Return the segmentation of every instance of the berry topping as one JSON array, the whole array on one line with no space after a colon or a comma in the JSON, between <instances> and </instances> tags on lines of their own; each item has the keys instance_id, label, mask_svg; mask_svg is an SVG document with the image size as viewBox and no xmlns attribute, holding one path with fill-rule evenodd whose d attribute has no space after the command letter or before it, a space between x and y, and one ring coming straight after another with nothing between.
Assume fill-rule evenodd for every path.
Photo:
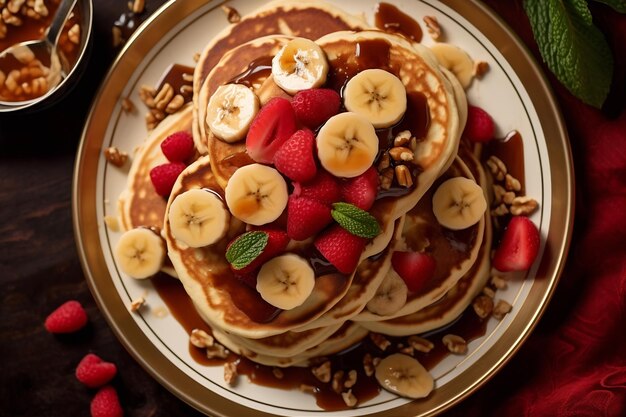
<instances>
[{"instance_id":1,"label":"berry topping","mask_svg":"<svg viewBox=\"0 0 626 417\"><path fill-rule=\"evenodd\" d=\"M185 131L179 131L168 136L160 145L163 153L170 162L184 162L188 160L193 156L194 150L194 143L191 134Z\"/></svg>"},{"instance_id":2,"label":"berry topping","mask_svg":"<svg viewBox=\"0 0 626 417\"><path fill-rule=\"evenodd\" d=\"M77 331L86 325L88 318L86 313L81 304L77 301L72 300L64 303L51 313L45 320L45 327L48 332L53 333L71 333Z\"/></svg>"},{"instance_id":3,"label":"berry topping","mask_svg":"<svg viewBox=\"0 0 626 417\"><path fill-rule=\"evenodd\" d=\"M315 138L312 132L307 129L296 131L278 150L274 156L274 164L277 170L294 181L305 182L310 180L315 177L317 170L314 154L315 154Z\"/></svg>"},{"instance_id":4,"label":"berry topping","mask_svg":"<svg viewBox=\"0 0 626 417\"><path fill-rule=\"evenodd\" d=\"M332 220L330 207L322 202L305 197L297 197L293 195L289 197L287 208L287 233L289 237L295 240L304 240L316 234L329 224Z\"/></svg>"},{"instance_id":5,"label":"berry topping","mask_svg":"<svg viewBox=\"0 0 626 417\"><path fill-rule=\"evenodd\" d=\"M261 109L252 122L246 138L246 146L248 154L252 159L260 163L270 164L273 160L274 156L277 151L283 144L296 130L296 122L295 115L290 103L286 98L276 97L272 99Z\"/></svg>"},{"instance_id":6,"label":"berry topping","mask_svg":"<svg viewBox=\"0 0 626 417\"><path fill-rule=\"evenodd\" d=\"M349 179L344 182L342 188L342 195L343 201L354 205L364 210L369 210L374 203L378 192L379 178L377 171L374 167L371 167L362 174L354 178Z\"/></svg>"},{"instance_id":7,"label":"berry topping","mask_svg":"<svg viewBox=\"0 0 626 417\"><path fill-rule=\"evenodd\" d=\"M300 91L294 95L291 104L295 112L296 117L300 123L312 129L316 128L338 113L341 105L341 99L338 93L333 90L319 88L321 89L312 89Z\"/></svg>"},{"instance_id":8,"label":"berry topping","mask_svg":"<svg viewBox=\"0 0 626 417\"><path fill-rule=\"evenodd\" d=\"M392 255L391 265L395 271L404 281L409 291L416 292L423 288L424 284L433 278L436 266L436 261L431 255L421 252L415 252L395 251Z\"/></svg>"},{"instance_id":9,"label":"berry topping","mask_svg":"<svg viewBox=\"0 0 626 417\"><path fill-rule=\"evenodd\" d=\"M468 116L463 135L465 137L471 141L476 142L485 142L491 140L494 136L494 122L490 115L484 109L470 105L468 107Z\"/></svg>"},{"instance_id":10,"label":"berry topping","mask_svg":"<svg viewBox=\"0 0 626 417\"><path fill-rule=\"evenodd\" d=\"M356 269L358 262L368 240L352 234L339 225L334 225L318 236L314 243L314 245L321 254L342 273L346 274L350 274Z\"/></svg>"},{"instance_id":11,"label":"berry topping","mask_svg":"<svg viewBox=\"0 0 626 417\"><path fill-rule=\"evenodd\" d=\"M101 358L94 354L90 353L83 358L77 366L75 374L77 379L88 387L93 388L97 388L106 384L116 375L117 371L116 365L112 363L103 361Z\"/></svg>"},{"instance_id":12,"label":"berry topping","mask_svg":"<svg viewBox=\"0 0 626 417\"><path fill-rule=\"evenodd\" d=\"M297 197L305 197L316 200L329 205L341 200L341 188L338 179L323 169L319 169L316 176L312 180L305 183L296 182L293 184L294 188L293 195Z\"/></svg>"},{"instance_id":13,"label":"berry topping","mask_svg":"<svg viewBox=\"0 0 626 417\"><path fill-rule=\"evenodd\" d=\"M247 278L243 281L251 281L247 275L254 273L261 265L271 258L283 252L289 242L289 237L284 231L273 229L260 229L247 232L239 236L229 243L226 252L226 257L230 264L231 268L239 278ZM256 280L256 274L254 274L254 280Z\"/></svg>"},{"instance_id":14,"label":"berry topping","mask_svg":"<svg viewBox=\"0 0 626 417\"><path fill-rule=\"evenodd\" d=\"M540 235L538 230L534 223L526 217L522 216L515 216L510 221L505 230L500 244L495 253L493 260L493 266L500 271L504 272L513 271L521 271L528 270L533 263L538 253L540 242Z\"/></svg>"},{"instance_id":15,"label":"berry topping","mask_svg":"<svg viewBox=\"0 0 626 417\"><path fill-rule=\"evenodd\" d=\"M150 170L150 178L157 194L164 197L168 196L171 192L174 184L181 173L186 167L184 163L178 162L172 162L156 166Z\"/></svg>"},{"instance_id":16,"label":"berry topping","mask_svg":"<svg viewBox=\"0 0 626 417\"><path fill-rule=\"evenodd\" d=\"M121 407L116 390L111 386L105 386L97 392L92 400L90 405L91 417L123 417L124 413Z\"/></svg>"}]
</instances>

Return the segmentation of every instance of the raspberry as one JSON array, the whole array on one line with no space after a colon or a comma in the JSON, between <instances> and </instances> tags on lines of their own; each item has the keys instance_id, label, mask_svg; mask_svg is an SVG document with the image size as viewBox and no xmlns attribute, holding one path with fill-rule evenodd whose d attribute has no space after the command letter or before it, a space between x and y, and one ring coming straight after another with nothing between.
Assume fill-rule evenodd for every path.
<instances>
[{"instance_id":1,"label":"raspberry","mask_svg":"<svg viewBox=\"0 0 626 417\"><path fill-rule=\"evenodd\" d=\"M108 383L117 374L117 369L115 364L108 362L104 362L101 358L94 354L90 353L85 356L80 362L77 367L75 373L77 379L88 387L93 388L98 388Z\"/></svg>"},{"instance_id":2,"label":"raspberry","mask_svg":"<svg viewBox=\"0 0 626 417\"><path fill-rule=\"evenodd\" d=\"M184 163L178 162L172 162L156 166L150 170L150 178L157 194L164 197L168 196L171 192L174 184L181 173L186 167Z\"/></svg>"},{"instance_id":3,"label":"raspberry","mask_svg":"<svg viewBox=\"0 0 626 417\"><path fill-rule=\"evenodd\" d=\"M273 162L277 170L294 181L304 182L312 179L316 175L317 169L314 154L315 142L315 138L312 132L307 129L296 131L278 150L274 156Z\"/></svg>"},{"instance_id":4,"label":"raspberry","mask_svg":"<svg viewBox=\"0 0 626 417\"><path fill-rule=\"evenodd\" d=\"M71 333L77 331L86 325L88 319L86 313L81 304L77 301L72 300L64 303L51 313L45 320L45 327L48 332L53 333Z\"/></svg>"},{"instance_id":5,"label":"raspberry","mask_svg":"<svg viewBox=\"0 0 626 417\"><path fill-rule=\"evenodd\" d=\"M194 150L194 143L191 134L185 131L179 131L168 136L160 145L163 153L170 162L184 162L188 160L193 156Z\"/></svg>"},{"instance_id":6,"label":"raspberry","mask_svg":"<svg viewBox=\"0 0 626 417\"><path fill-rule=\"evenodd\" d=\"M119 399L116 390L111 386L105 386L96 393L91 402L90 407L91 417L123 417L124 413L119 402Z\"/></svg>"},{"instance_id":7,"label":"raspberry","mask_svg":"<svg viewBox=\"0 0 626 417\"><path fill-rule=\"evenodd\" d=\"M289 197L287 208L287 233L290 238L296 240L304 240L312 236L320 231L332 221L331 211L330 207L323 203L306 197L297 197L293 195Z\"/></svg>"},{"instance_id":8,"label":"raspberry","mask_svg":"<svg viewBox=\"0 0 626 417\"><path fill-rule=\"evenodd\" d=\"M476 106L468 105L468 116L463 135L465 137L471 141L476 142L485 142L491 140L494 136L494 131L495 129L493 120L489 114L484 110Z\"/></svg>"},{"instance_id":9,"label":"raspberry","mask_svg":"<svg viewBox=\"0 0 626 417\"><path fill-rule=\"evenodd\" d=\"M291 102L294 111L299 122L308 127L314 129L326 122L331 117L338 113L341 105L341 99L338 93L330 89L311 89L309 90L302 90L295 94Z\"/></svg>"}]
</instances>

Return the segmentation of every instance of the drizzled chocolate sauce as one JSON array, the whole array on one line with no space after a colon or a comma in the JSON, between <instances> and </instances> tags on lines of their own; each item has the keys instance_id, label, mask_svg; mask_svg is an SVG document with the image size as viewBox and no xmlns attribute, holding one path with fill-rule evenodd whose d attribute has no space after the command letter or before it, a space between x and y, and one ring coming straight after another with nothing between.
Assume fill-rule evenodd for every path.
<instances>
[{"instance_id":1,"label":"drizzled chocolate sauce","mask_svg":"<svg viewBox=\"0 0 626 417\"><path fill-rule=\"evenodd\" d=\"M251 62L250 63L245 71L232 78L228 83L233 83L240 84L251 87L262 79L265 78L271 74L272 61L272 57L268 56L264 56L256 59Z\"/></svg>"},{"instance_id":2,"label":"drizzled chocolate sauce","mask_svg":"<svg viewBox=\"0 0 626 417\"><path fill-rule=\"evenodd\" d=\"M166 83L171 85L174 90L174 94L180 94L185 99L185 103L192 101L192 81L190 81L193 76L194 68L180 64L171 64L164 72L157 85L157 91L159 91Z\"/></svg>"},{"instance_id":3,"label":"drizzled chocolate sauce","mask_svg":"<svg viewBox=\"0 0 626 417\"><path fill-rule=\"evenodd\" d=\"M416 42L420 42L423 34L421 27L412 17L402 12L395 6L385 2L377 3L374 16L375 24L377 28L387 32L397 34Z\"/></svg>"}]
</instances>

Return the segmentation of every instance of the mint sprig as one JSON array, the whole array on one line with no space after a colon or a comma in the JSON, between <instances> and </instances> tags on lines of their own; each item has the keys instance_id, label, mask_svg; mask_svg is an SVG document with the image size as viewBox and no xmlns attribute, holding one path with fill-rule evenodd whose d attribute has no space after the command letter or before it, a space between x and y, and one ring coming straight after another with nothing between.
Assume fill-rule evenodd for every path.
<instances>
[{"instance_id":1,"label":"mint sprig","mask_svg":"<svg viewBox=\"0 0 626 417\"><path fill-rule=\"evenodd\" d=\"M613 75L613 60L611 51L605 38L598 28L594 26L591 13L585 0L524 0L524 8L529 18L534 36L544 61L559 80L569 91L584 102L597 108L601 108L608 94ZM603 3L609 4L619 11L626 7L625 1L611 0L604 0Z\"/></svg>"},{"instance_id":2,"label":"mint sprig","mask_svg":"<svg viewBox=\"0 0 626 417\"><path fill-rule=\"evenodd\" d=\"M342 202L339 202L332 205L331 215L336 222L349 232L354 235L366 238L373 238L380 234L380 226L374 217L367 212L351 204Z\"/></svg>"},{"instance_id":3,"label":"mint sprig","mask_svg":"<svg viewBox=\"0 0 626 417\"><path fill-rule=\"evenodd\" d=\"M245 268L261 254L267 245L269 238L268 233L261 231L251 231L242 234L230 244L226 252L226 259L231 264L234 269L239 270Z\"/></svg>"}]
</instances>

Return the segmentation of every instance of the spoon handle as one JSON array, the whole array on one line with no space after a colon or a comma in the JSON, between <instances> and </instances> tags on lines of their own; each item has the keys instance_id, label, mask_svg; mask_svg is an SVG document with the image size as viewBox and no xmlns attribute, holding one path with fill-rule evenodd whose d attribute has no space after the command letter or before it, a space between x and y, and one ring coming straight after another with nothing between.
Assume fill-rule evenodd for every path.
<instances>
[{"instance_id":1,"label":"spoon handle","mask_svg":"<svg viewBox=\"0 0 626 417\"><path fill-rule=\"evenodd\" d=\"M57 42L62 29L66 20L74 6L77 0L62 0L59 5L57 10L46 34L45 39L47 42L53 46L55 46Z\"/></svg>"}]
</instances>

